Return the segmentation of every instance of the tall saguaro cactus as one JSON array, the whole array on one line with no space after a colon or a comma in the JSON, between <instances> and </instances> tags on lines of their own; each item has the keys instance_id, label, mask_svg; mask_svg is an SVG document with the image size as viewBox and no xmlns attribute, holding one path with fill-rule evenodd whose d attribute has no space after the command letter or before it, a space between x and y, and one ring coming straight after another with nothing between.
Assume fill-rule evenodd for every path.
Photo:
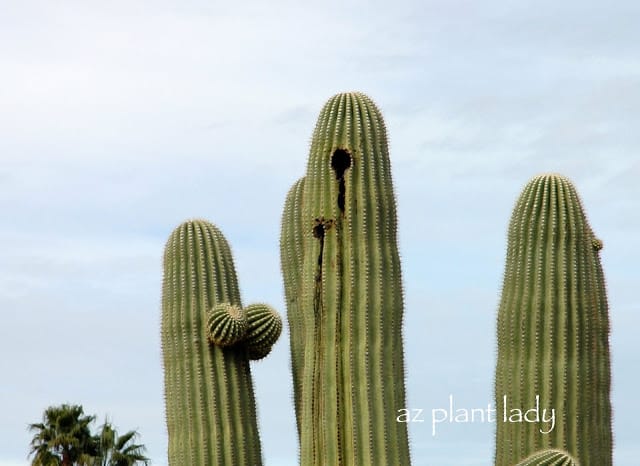
<instances>
[{"instance_id":1,"label":"tall saguaro cactus","mask_svg":"<svg viewBox=\"0 0 640 466\"><path fill-rule=\"evenodd\" d=\"M254 395L248 359L259 359L267 354L280 334L281 322L275 311L264 305L252 305L242 310L236 274L230 249L223 235L214 225L202 220L186 221L173 231L165 247L162 304L162 340L164 367L166 413L169 441L169 465L174 466L258 466L262 464L260 442L256 419Z\"/></svg>"},{"instance_id":2,"label":"tall saguaro cactus","mask_svg":"<svg viewBox=\"0 0 640 466\"><path fill-rule=\"evenodd\" d=\"M610 466L612 462L612 437L610 391L609 323L605 283L599 255L602 243L596 239L588 223L576 190L569 180L559 175L550 174L535 177L528 183L516 204L509 228L505 275L497 323L498 351L495 384L497 418L495 466L510 466L538 450L546 448L559 448L568 452L584 466ZM540 409L554 409L556 419L553 427L506 416L514 409L530 409L533 405L537 395Z\"/></svg>"},{"instance_id":3,"label":"tall saguaro cactus","mask_svg":"<svg viewBox=\"0 0 640 466\"><path fill-rule=\"evenodd\" d=\"M300 441L301 464L306 466L323 465L410 465L406 424L396 422L397 411L405 406L404 369L401 333L403 306L400 263L396 235L396 213L385 127L380 112L368 97L358 92L335 95L324 106L314 131L306 177L290 191L285 209L282 242L283 268L289 313L295 394Z\"/></svg>"}]
</instances>

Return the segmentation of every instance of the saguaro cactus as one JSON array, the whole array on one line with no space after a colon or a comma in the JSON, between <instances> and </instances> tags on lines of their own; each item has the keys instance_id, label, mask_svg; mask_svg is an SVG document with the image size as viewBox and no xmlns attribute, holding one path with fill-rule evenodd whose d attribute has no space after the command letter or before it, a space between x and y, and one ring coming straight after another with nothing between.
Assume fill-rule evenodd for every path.
<instances>
[{"instance_id":1,"label":"saguaro cactus","mask_svg":"<svg viewBox=\"0 0 640 466\"><path fill-rule=\"evenodd\" d=\"M288 302L295 393L300 440L301 465L410 465L406 424L396 422L398 410L405 406L404 374L401 330L403 307L400 264L396 235L396 213L385 128L380 112L369 98L359 93L344 93L331 98L321 112L313 136L306 177L290 191L285 209L282 241L283 267Z\"/></svg>"},{"instance_id":2,"label":"saguaro cactus","mask_svg":"<svg viewBox=\"0 0 640 466\"><path fill-rule=\"evenodd\" d=\"M300 178L293 186L287 195L282 221L281 236L281 265L284 279L287 314L289 324L292 372L293 377L294 399L298 433L301 434L300 418L301 410L300 405L302 369L302 364L304 353L304 341L303 320L300 314L301 292L300 288L303 260L303 251L302 198L304 187L304 178Z\"/></svg>"},{"instance_id":3,"label":"saguaro cactus","mask_svg":"<svg viewBox=\"0 0 640 466\"><path fill-rule=\"evenodd\" d=\"M497 420L495 465L511 466L530 454L545 448L560 448L570 453L584 466L610 466L612 462L612 438L610 392L609 322L604 278L598 252L603 243L596 239L588 223L576 190L569 180L559 175L551 174L534 177L526 186L516 205L510 222L504 282L497 323L498 351L495 384ZM533 407L537 396L540 409L555 410L555 425L536 423L533 411L528 417L529 421L511 415L513 409L527 410Z\"/></svg>"},{"instance_id":4,"label":"saguaro cactus","mask_svg":"<svg viewBox=\"0 0 640 466\"><path fill-rule=\"evenodd\" d=\"M578 462L566 452L560 450L548 449L550 450L545 450L535 453L517 464L516 466L579 466Z\"/></svg>"},{"instance_id":5,"label":"saguaro cactus","mask_svg":"<svg viewBox=\"0 0 640 466\"><path fill-rule=\"evenodd\" d=\"M169 438L169 464L173 466L215 466L262 465L261 450L255 411L255 403L248 359L264 357L280 334L281 322L275 311L264 305L252 305L242 310L236 274L230 249L223 235L214 225L202 220L186 221L173 231L165 247L162 304L162 340L164 367L166 415Z\"/></svg>"}]
</instances>

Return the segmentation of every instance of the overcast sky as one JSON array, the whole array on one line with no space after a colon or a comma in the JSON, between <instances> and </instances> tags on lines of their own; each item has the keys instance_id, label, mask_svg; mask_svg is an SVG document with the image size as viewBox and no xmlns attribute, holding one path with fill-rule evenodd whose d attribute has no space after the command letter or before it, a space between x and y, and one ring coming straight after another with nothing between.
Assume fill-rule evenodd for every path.
<instances>
[{"instance_id":1,"label":"overcast sky","mask_svg":"<svg viewBox=\"0 0 640 466\"><path fill-rule=\"evenodd\" d=\"M0 1L0 350L0 466L26 466L30 437L26 425L40 420L45 407L66 402L84 405L86 413L108 418L122 430L138 429L154 465L167 465L159 323L163 246L170 232L186 218L203 217L219 225L233 248L244 303L267 301L285 313L278 247L281 212L288 187L304 173L312 129L323 103L336 92L356 90L368 93L386 116L397 199L406 304L404 325L408 408L447 408L450 393L458 407L481 408L492 402L496 317L506 244L506 231L513 204L529 177L553 170L572 178L581 194L591 225L606 245L601 254L607 279L612 322L613 394L616 465L633 466L640 452L637 440L640 303L634 294L640 283L640 27L640 3L633 1L485 1L343 2L309 6L300 2L130 1ZM296 441L287 334L283 335L271 356L253 367L265 461L270 466L296 465ZM429 418L409 427L414 466L491 465L493 452L493 424L444 424L433 437Z\"/></svg>"}]
</instances>

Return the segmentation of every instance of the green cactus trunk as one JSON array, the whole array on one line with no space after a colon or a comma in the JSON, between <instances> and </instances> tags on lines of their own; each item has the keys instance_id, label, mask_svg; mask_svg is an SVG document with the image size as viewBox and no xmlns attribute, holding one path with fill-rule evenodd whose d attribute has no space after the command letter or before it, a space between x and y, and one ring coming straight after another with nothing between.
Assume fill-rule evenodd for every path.
<instances>
[{"instance_id":1,"label":"green cactus trunk","mask_svg":"<svg viewBox=\"0 0 640 466\"><path fill-rule=\"evenodd\" d=\"M497 415L495 466L511 466L536 451L547 448L561 448L577 458L583 466L610 466L612 462L612 439L610 389L609 323L604 277L598 253L603 244L594 237L574 186L564 177L557 175L544 175L533 178L525 188L517 203L510 223L505 274L497 324L498 350L495 384ZM550 424L519 422L504 422L504 395L508 398L506 410L531 408L538 395L540 408L554 409L556 420L554 429L544 435L540 430L549 431Z\"/></svg>"},{"instance_id":2,"label":"green cactus trunk","mask_svg":"<svg viewBox=\"0 0 640 466\"><path fill-rule=\"evenodd\" d=\"M249 365L250 356L257 351L262 358L278 337L281 326L278 316L263 305L253 305L242 311L236 274L230 249L222 233L212 224L199 220L184 222L171 235L165 247L162 307L162 327L161 331L164 367L166 414L169 442L169 465L174 466L258 466L262 464L253 390Z\"/></svg>"},{"instance_id":3,"label":"green cactus trunk","mask_svg":"<svg viewBox=\"0 0 640 466\"><path fill-rule=\"evenodd\" d=\"M578 462L566 452L559 450L550 449L535 453L517 464L516 466L579 466Z\"/></svg>"},{"instance_id":4,"label":"green cactus trunk","mask_svg":"<svg viewBox=\"0 0 640 466\"><path fill-rule=\"evenodd\" d=\"M300 316L300 306L301 292L300 287L303 262L303 251L302 240L303 236L302 215L302 198L304 187L304 178L300 178L293 186L288 193L283 214L280 243L281 253L281 264L284 280L286 304L290 335L291 361L293 379L294 399L298 434L301 434L300 416L301 412L300 405L302 370L302 364L304 352L304 335L302 318Z\"/></svg>"},{"instance_id":5,"label":"green cactus trunk","mask_svg":"<svg viewBox=\"0 0 640 466\"><path fill-rule=\"evenodd\" d=\"M398 410L405 407L404 371L402 344L403 302L400 265L396 235L396 213L385 128L380 112L369 98L359 93L347 93L332 97L322 110L314 133L304 186L299 182L290 193L284 215L283 238L283 266L289 311L294 382L300 437L301 465L410 465L406 424L397 422Z\"/></svg>"}]
</instances>

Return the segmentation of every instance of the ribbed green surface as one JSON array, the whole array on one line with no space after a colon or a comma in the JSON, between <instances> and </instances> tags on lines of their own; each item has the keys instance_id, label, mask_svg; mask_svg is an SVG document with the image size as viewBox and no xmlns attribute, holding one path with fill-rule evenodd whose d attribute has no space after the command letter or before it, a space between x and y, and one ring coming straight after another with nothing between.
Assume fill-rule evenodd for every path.
<instances>
[{"instance_id":1,"label":"ribbed green surface","mask_svg":"<svg viewBox=\"0 0 640 466\"><path fill-rule=\"evenodd\" d=\"M247 306L245 310L247 321L247 332L244 338L244 343L247 347L249 360L257 360L266 357L271 351L273 346L280 336L282 329L282 321L280 317L272 307L265 304L258 303Z\"/></svg>"},{"instance_id":2,"label":"ribbed green surface","mask_svg":"<svg viewBox=\"0 0 640 466\"><path fill-rule=\"evenodd\" d=\"M496 466L511 466L532 453L545 448L559 448L567 451L581 462L582 466L608 466L612 464L612 439L610 387L609 324L605 283L598 252L602 245L595 237L588 223L576 190L566 178L558 175L543 175L534 178L527 184L515 207L509 229L508 246L503 288L498 317L498 353L495 384L497 411ZM549 434L541 434L538 429L548 430L550 424L503 422L503 398L506 394L509 411L513 408L528 409L534 406L536 394L540 396L540 409L555 409L557 423Z\"/></svg>"},{"instance_id":3,"label":"ribbed green surface","mask_svg":"<svg viewBox=\"0 0 640 466\"><path fill-rule=\"evenodd\" d=\"M550 449L552 450L546 450L535 453L519 463L515 466L579 466L579 463L567 453L563 451Z\"/></svg>"},{"instance_id":4,"label":"ribbed green surface","mask_svg":"<svg viewBox=\"0 0 640 466\"><path fill-rule=\"evenodd\" d=\"M222 303L215 306L208 312L207 321L208 337L211 343L221 346L229 346L234 344L241 340L245 335L247 330L247 321L246 316L242 309L238 306L227 303Z\"/></svg>"},{"instance_id":5,"label":"ribbed green surface","mask_svg":"<svg viewBox=\"0 0 640 466\"><path fill-rule=\"evenodd\" d=\"M406 424L396 422L398 410L405 407L402 331L403 304L400 266L396 235L396 213L385 127L380 112L369 98L359 92L335 95L323 108L314 132L302 199L302 273L299 288L302 301L289 309L293 353L299 352L296 332L302 333L302 361L294 359L294 382L300 392L296 394L301 437L301 464L305 466L348 465L410 465ZM299 265L294 261L283 266L286 288L294 289ZM295 187L285 210L285 223L288 210L295 211ZM290 228L294 230L297 219L292 218ZM302 375L296 382L296 370Z\"/></svg>"},{"instance_id":6,"label":"ribbed green surface","mask_svg":"<svg viewBox=\"0 0 640 466\"><path fill-rule=\"evenodd\" d=\"M169 465L174 466L229 466L262 465L261 454L255 411L255 403L246 348L240 344L225 349L212 344L207 339L207 312L219 303L241 304L236 275L230 249L224 237L214 225L202 220L184 222L171 235L165 247L162 307L162 340L164 367L166 413L169 441Z\"/></svg>"},{"instance_id":7,"label":"ribbed green surface","mask_svg":"<svg viewBox=\"0 0 640 466\"><path fill-rule=\"evenodd\" d=\"M301 296L300 285L302 273L303 258L302 229L302 197L304 186L304 178L300 178L292 187L287 195L282 218L280 242L281 260L281 266L284 280L285 296L287 308L287 317L289 325L291 358L294 394L294 400L298 433L300 434L300 404L299 400L301 393L302 365L304 350L304 341L303 322L299 314Z\"/></svg>"}]
</instances>

